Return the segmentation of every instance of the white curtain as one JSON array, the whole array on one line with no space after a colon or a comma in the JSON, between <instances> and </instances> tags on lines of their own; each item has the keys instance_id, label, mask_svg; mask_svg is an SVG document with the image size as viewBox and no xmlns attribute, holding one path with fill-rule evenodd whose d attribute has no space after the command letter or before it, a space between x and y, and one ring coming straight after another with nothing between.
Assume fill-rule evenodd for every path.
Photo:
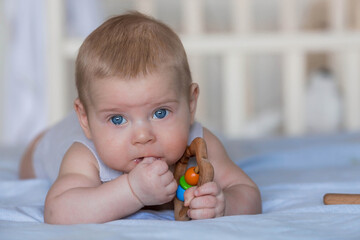
<instances>
[{"instance_id":1,"label":"white curtain","mask_svg":"<svg viewBox=\"0 0 360 240\"><path fill-rule=\"evenodd\" d=\"M23 143L27 142L46 125L46 111L44 99L46 69L43 68L44 64L45 26L45 0L35 0L31 1L23 0L5 0L5 12L10 36L8 38L9 41L6 56L4 75L4 81L5 91L3 102L4 102L3 131L3 142L10 144Z\"/></svg>"},{"instance_id":2,"label":"white curtain","mask_svg":"<svg viewBox=\"0 0 360 240\"><path fill-rule=\"evenodd\" d=\"M46 89L47 73L45 68L46 50L46 8L47 0L4 0L4 5L5 17L9 34L7 48L5 55L4 82L5 91L1 101L4 104L3 109L3 117L1 129L3 143L11 145L28 143L34 136L47 127L48 120L45 93ZM95 0L66 1L67 32L72 36L76 35L80 37L84 37L98 25L102 19L99 2Z\"/></svg>"}]
</instances>

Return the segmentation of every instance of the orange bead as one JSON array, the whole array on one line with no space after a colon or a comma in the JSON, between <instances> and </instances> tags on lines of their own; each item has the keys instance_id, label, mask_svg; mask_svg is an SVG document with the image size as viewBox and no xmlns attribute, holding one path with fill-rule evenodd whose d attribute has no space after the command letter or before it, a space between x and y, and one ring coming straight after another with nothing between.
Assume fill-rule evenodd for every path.
<instances>
[{"instance_id":1,"label":"orange bead","mask_svg":"<svg viewBox=\"0 0 360 240\"><path fill-rule=\"evenodd\" d=\"M199 177L199 174L195 172L195 167L192 167L188 169L185 173L185 181L189 184L193 186L197 185Z\"/></svg>"}]
</instances>

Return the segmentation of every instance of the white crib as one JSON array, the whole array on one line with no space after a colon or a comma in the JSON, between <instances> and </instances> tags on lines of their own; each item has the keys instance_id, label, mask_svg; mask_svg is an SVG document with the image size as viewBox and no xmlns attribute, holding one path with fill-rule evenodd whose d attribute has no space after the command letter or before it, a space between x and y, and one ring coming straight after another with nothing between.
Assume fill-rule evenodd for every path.
<instances>
[{"instance_id":1,"label":"white crib","mask_svg":"<svg viewBox=\"0 0 360 240\"><path fill-rule=\"evenodd\" d=\"M360 14L357 15L356 24L357 28L349 29L346 25L345 17L348 13L349 0L328 0L331 31L304 31L299 26L299 17L297 10L300 0L278 0L280 29L276 31L261 33L253 30L254 19L250 10L252 4L252 0L231 0L225 1L230 5L231 33L208 33L204 31L204 0L182 0L181 5L182 22L183 30L180 35L188 54L194 80L201 85L206 84L200 70L201 56L216 55L220 57L222 66L221 85L222 97L220 111L221 120L219 128L229 137L245 137L247 123L251 120L248 103L248 95L252 92L247 81L246 68L247 54L278 54L282 60L282 116L281 127L284 134L289 135L301 135L305 133L305 109L304 100L306 85L306 55L310 52L330 52L337 63L340 75L344 105L343 122L343 130L360 130ZM49 115L51 123L61 119L68 110L64 100L67 95L68 90L64 80L66 76L66 60L75 58L77 50L81 43L81 39L66 38L63 33L64 25L64 0L48 0L48 11L49 38L50 42L48 59L49 79L48 91L50 104ZM206 110L209 106L211 95L202 89L198 115L199 120L211 125L209 114ZM137 0L134 9L156 17L156 0ZM356 0L354 5L358 13L360 13L360 1Z\"/></svg>"}]
</instances>

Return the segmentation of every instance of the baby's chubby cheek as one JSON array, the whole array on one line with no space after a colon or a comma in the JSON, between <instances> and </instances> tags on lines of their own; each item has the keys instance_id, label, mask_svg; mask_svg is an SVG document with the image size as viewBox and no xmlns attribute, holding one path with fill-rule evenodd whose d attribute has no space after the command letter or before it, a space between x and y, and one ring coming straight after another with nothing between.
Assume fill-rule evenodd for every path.
<instances>
[{"instance_id":1,"label":"baby's chubby cheek","mask_svg":"<svg viewBox=\"0 0 360 240\"><path fill-rule=\"evenodd\" d=\"M172 144L173 153L175 153L177 154L177 158L181 158L186 150L186 149L188 146L187 141L188 143L188 134L182 134L180 135L182 136L177 139L171 140L173 141Z\"/></svg>"},{"instance_id":2,"label":"baby's chubby cheek","mask_svg":"<svg viewBox=\"0 0 360 240\"><path fill-rule=\"evenodd\" d=\"M173 151L171 156L168 157L170 158L167 158L167 164L170 166L176 164L183 156L186 150L186 146L187 148L186 144L185 146L180 148Z\"/></svg>"}]
</instances>

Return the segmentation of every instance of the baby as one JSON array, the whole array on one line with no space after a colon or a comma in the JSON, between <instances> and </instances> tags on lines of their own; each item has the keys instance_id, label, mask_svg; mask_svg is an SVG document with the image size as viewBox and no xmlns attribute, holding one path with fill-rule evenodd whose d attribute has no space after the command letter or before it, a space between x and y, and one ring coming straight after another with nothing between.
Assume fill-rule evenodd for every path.
<instances>
[{"instance_id":1,"label":"baby","mask_svg":"<svg viewBox=\"0 0 360 240\"><path fill-rule=\"evenodd\" d=\"M163 205L172 201L176 193L177 185L172 172L175 164L182 156L187 146L195 137L203 137L207 144L209 161L213 164L215 173L213 182L186 190L184 204L189 207L188 216L193 219L201 219L218 217L226 215L261 213L261 199L258 187L241 169L230 160L222 144L210 131L194 120L199 92L199 86L192 81L185 51L179 38L169 27L158 21L139 13L131 13L110 18L88 36L80 48L76 62L76 82L78 97L74 103L75 111L61 122L38 136L30 145L25 153L20 166L20 178L48 178L53 182L45 201L44 219L46 223L58 224L101 223L126 217L145 207Z\"/></svg>"}]
</instances>

